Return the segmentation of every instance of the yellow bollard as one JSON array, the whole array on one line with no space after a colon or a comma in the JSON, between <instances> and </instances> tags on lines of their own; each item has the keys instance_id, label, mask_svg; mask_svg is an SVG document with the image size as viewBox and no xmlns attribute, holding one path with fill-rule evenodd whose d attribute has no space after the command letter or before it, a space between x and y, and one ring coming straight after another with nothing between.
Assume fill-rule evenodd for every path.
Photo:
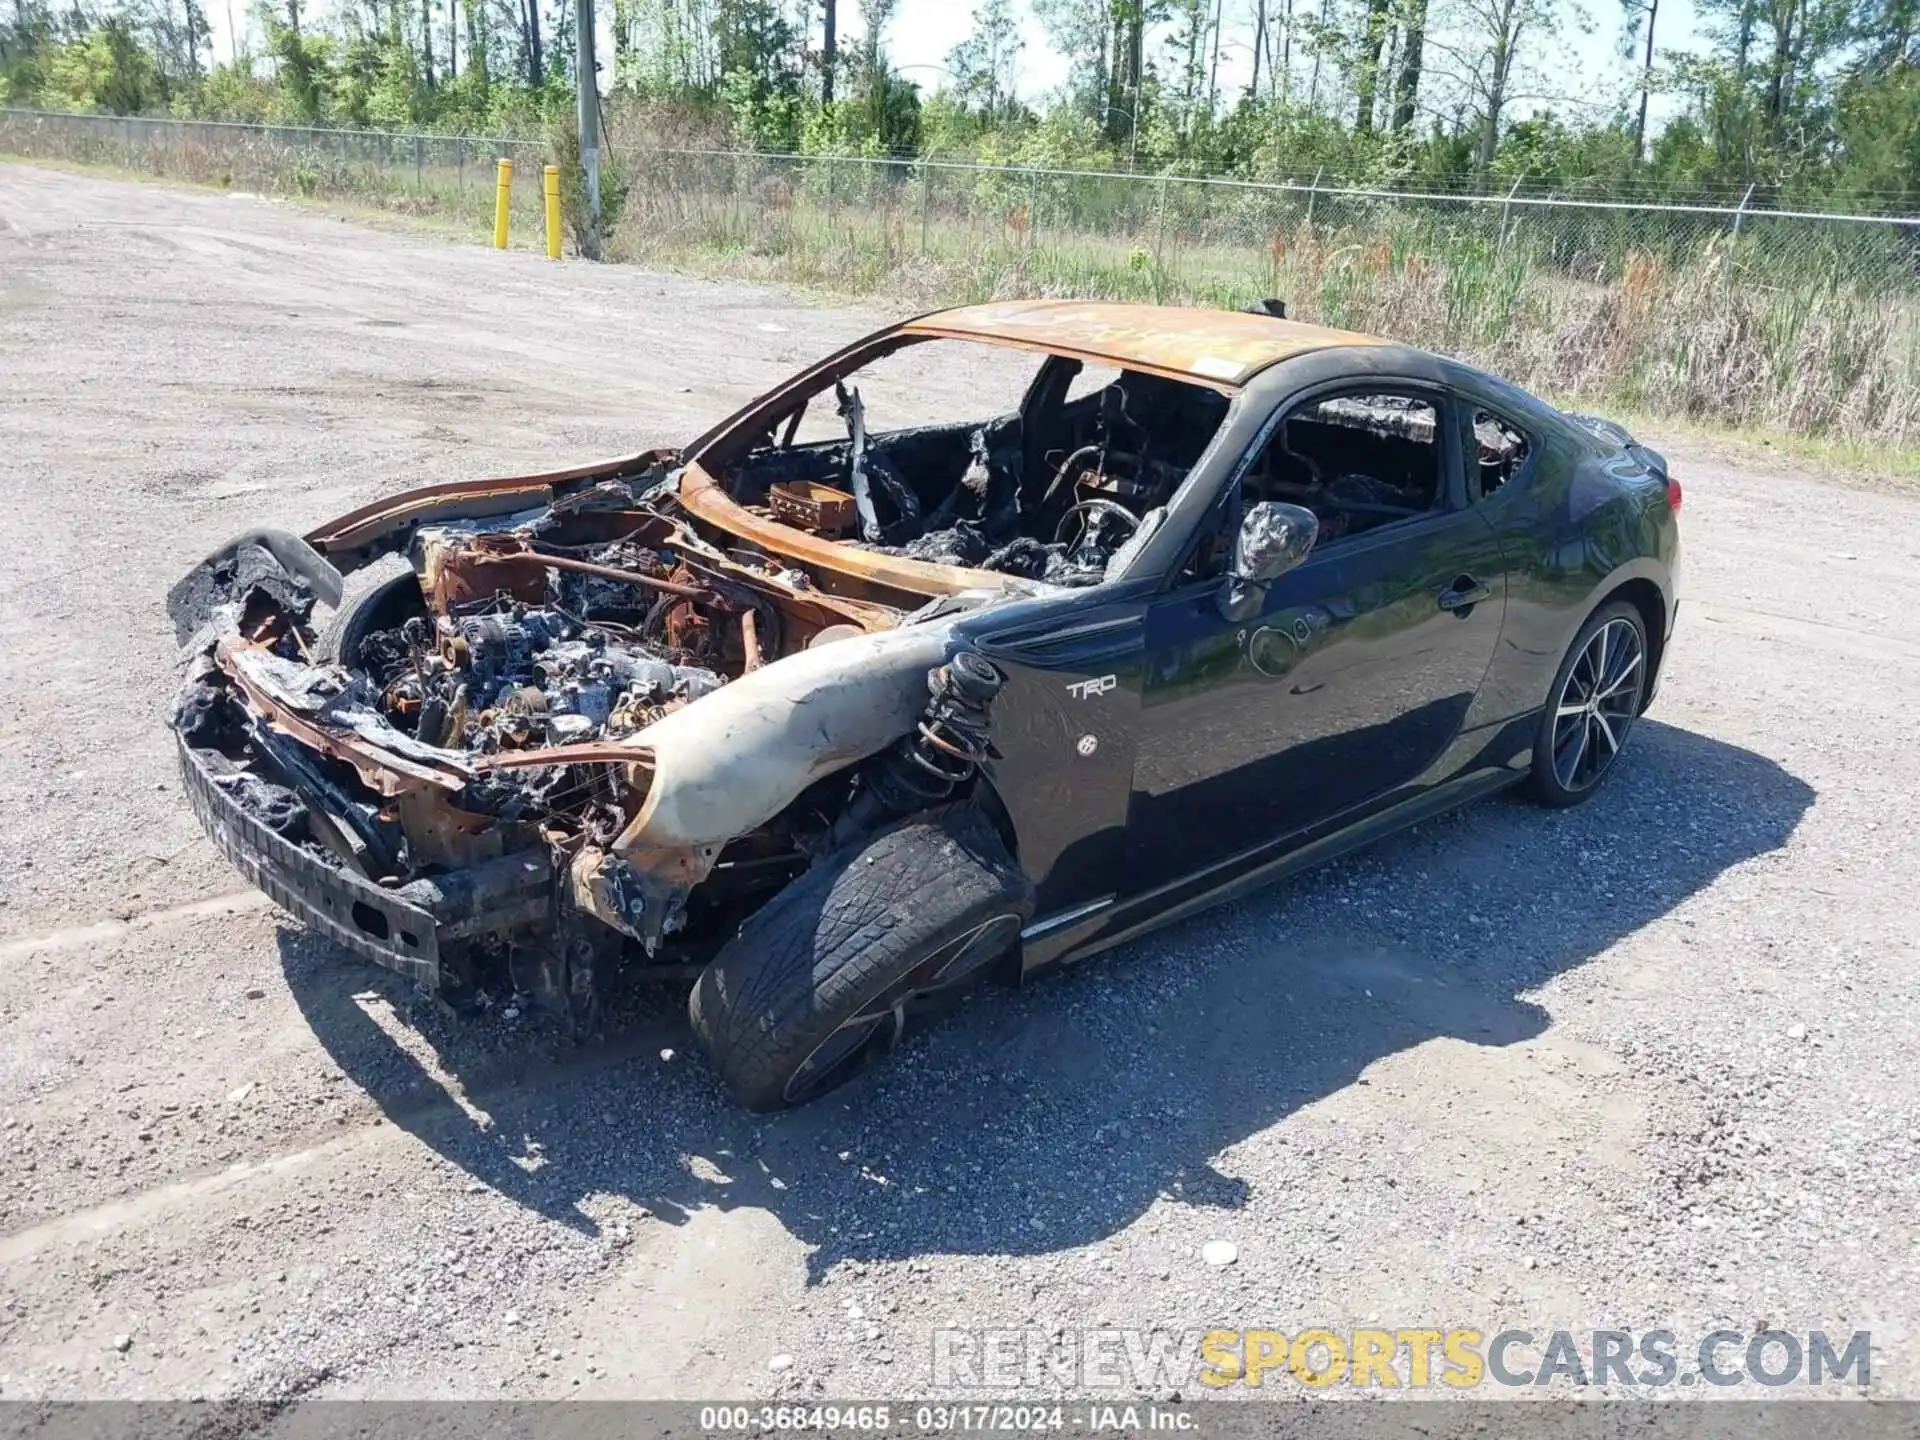
<instances>
[{"instance_id":1,"label":"yellow bollard","mask_svg":"<svg viewBox=\"0 0 1920 1440\"><path fill-rule=\"evenodd\" d=\"M544 193L547 253L551 260L561 260L562 250L561 242L560 177L558 166L546 165L544 172Z\"/></svg>"},{"instance_id":2,"label":"yellow bollard","mask_svg":"<svg viewBox=\"0 0 1920 1440\"><path fill-rule=\"evenodd\" d=\"M509 222L509 209L511 192L512 160L502 157L497 163L497 183L494 231L494 248L507 249Z\"/></svg>"}]
</instances>

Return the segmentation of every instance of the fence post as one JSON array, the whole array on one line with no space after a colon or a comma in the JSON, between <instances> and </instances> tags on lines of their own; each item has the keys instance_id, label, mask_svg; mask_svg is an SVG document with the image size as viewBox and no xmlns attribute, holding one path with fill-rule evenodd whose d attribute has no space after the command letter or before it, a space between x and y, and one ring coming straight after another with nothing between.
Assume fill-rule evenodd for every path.
<instances>
[{"instance_id":1,"label":"fence post","mask_svg":"<svg viewBox=\"0 0 1920 1440\"><path fill-rule=\"evenodd\" d=\"M1035 234L1037 227L1037 170L1030 165L1028 175L1026 247L1030 254L1034 246Z\"/></svg>"},{"instance_id":2,"label":"fence post","mask_svg":"<svg viewBox=\"0 0 1920 1440\"><path fill-rule=\"evenodd\" d=\"M1737 237L1741 232L1745 212L1755 188L1755 184L1749 184L1735 213L1732 230L1733 235Z\"/></svg>"},{"instance_id":3,"label":"fence post","mask_svg":"<svg viewBox=\"0 0 1920 1440\"><path fill-rule=\"evenodd\" d=\"M1324 166L1317 167L1315 176L1310 186L1309 199L1305 221L1305 226L1310 230L1313 224L1317 195L1317 188L1324 171Z\"/></svg>"},{"instance_id":4,"label":"fence post","mask_svg":"<svg viewBox=\"0 0 1920 1440\"><path fill-rule=\"evenodd\" d=\"M424 192L424 139L417 133L413 138L413 156L416 175L416 191Z\"/></svg>"},{"instance_id":5,"label":"fence post","mask_svg":"<svg viewBox=\"0 0 1920 1440\"><path fill-rule=\"evenodd\" d=\"M930 203L931 177L931 166L922 158L922 184L920 214L920 248L923 256L928 252L928 227Z\"/></svg>"},{"instance_id":6,"label":"fence post","mask_svg":"<svg viewBox=\"0 0 1920 1440\"><path fill-rule=\"evenodd\" d=\"M1503 202L1500 223L1500 229L1495 252L1503 254L1507 239L1507 231L1511 202L1524 178L1524 171L1515 180Z\"/></svg>"},{"instance_id":7,"label":"fence post","mask_svg":"<svg viewBox=\"0 0 1920 1440\"><path fill-rule=\"evenodd\" d=\"M1161 258L1164 246L1165 216L1168 180L1164 172L1160 179L1157 206L1155 234L1155 251L1156 267Z\"/></svg>"}]
</instances>

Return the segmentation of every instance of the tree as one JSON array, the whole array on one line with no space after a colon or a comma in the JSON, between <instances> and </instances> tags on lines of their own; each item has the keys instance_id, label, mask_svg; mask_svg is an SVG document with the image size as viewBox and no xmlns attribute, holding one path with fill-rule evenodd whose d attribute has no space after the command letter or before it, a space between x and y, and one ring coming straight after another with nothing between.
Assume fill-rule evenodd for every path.
<instances>
[{"instance_id":1,"label":"tree","mask_svg":"<svg viewBox=\"0 0 1920 1440\"><path fill-rule=\"evenodd\" d=\"M1518 98L1543 99L1557 92L1563 98L1567 87L1546 81L1522 91L1523 77L1535 76L1535 53L1565 25L1584 25L1584 16L1570 0L1453 0L1445 37L1428 32L1424 48L1442 55L1444 76L1458 95L1463 118L1477 137L1475 168L1483 176L1492 168L1508 106Z\"/></svg>"},{"instance_id":2,"label":"tree","mask_svg":"<svg viewBox=\"0 0 1920 1440\"><path fill-rule=\"evenodd\" d=\"M1710 48L1702 55L1660 49L1658 0L1619 0L1635 95L1607 112L1578 105L1581 76L1557 33L1585 22L1578 0L1303 0L1234 0L1252 29L1252 78L1223 114L1218 91L1224 0L1032 0L1070 71L1061 95L1031 109L1017 100L1021 0L974 0L971 33L947 55L956 81L928 103L888 62L887 33L902 0L862 0L862 33L834 39L829 79L811 0L613 0L617 87L641 103L673 106L671 125L723 123L736 143L767 151L821 150L904 157L928 147L993 163L1112 167L1116 153L1154 166L1261 179L1327 174L1371 183L1600 186L1634 177L1636 194L1717 203L1753 184L1756 201L1812 208L1920 206L1920 0L1697 0ZM255 0L270 67L210 63L206 0L0 0L0 95L14 102L286 122L531 131L563 110L564 58L580 0L444 0ZM1658 129L1648 114L1655 87L1674 97L1680 112ZM1295 93L1294 41L1309 47L1314 78ZM805 99L814 67L821 72L821 105Z\"/></svg>"},{"instance_id":3,"label":"tree","mask_svg":"<svg viewBox=\"0 0 1920 1440\"><path fill-rule=\"evenodd\" d=\"M192 87L203 74L201 54L211 40L205 9L195 0L181 0L177 7L173 0L128 0L117 17L149 54L156 80L162 92L169 94Z\"/></svg>"},{"instance_id":4,"label":"tree","mask_svg":"<svg viewBox=\"0 0 1920 1440\"><path fill-rule=\"evenodd\" d=\"M1033 12L1057 50L1069 64L1068 102L1085 115L1107 127L1110 98L1110 45L1113 33L1111 0L1033 0Z\"/></svg>"},{"instance_id":5,"label":"tree","mask_svg":"<svg viewBox=\"0 0 1920 1440\"><path fill-rule=\"evenodd\" d=\"M991 124L1011 117L1014 111L1017 65L1023 42L1011 0L983 0L974 11L972 34L948 53L946 65L958 78L958 97L964 104L977 104Z\"/></svg>"},{"instance_id":6,"label":"tree","mask_svg":"<svg viewBox=\"0 0 1920 1440\"><path fill-rule=\"evenodd\" d=\"M469 0L466 9L467 33L468 73L478 90L484 92L491 83L489 36L491 28L485 0Z\"/></svg>"},{"instance_id":7,"label":"tree","mask_svg":"<svg viewBox=\"0 0 1920 1440\"><path fill-rule=\"evenodd\" d=\"M49 91L79 108L104 110L117 114L138 114L162 97L152 58L124 14L108 15L76 42L61 47L49 57L46 82Z\"/></svg>"},{"instance_id":8,"label":"tree","mask_svg":"<svg viewBox=\"0 0 1920 1440\"><path fill-rule=\"evenodd\" d=\"M1840 158L1833 188L1838 196L1874 207L1912 213L1920 204L1920 64L1899 58L1884 66L1871 62L1842 82L1836 106L1836 132Z\"/></svg>"},{"instance_id":9,"label":"tree","mask_svg":"<svg viewBox=\"0 0 1920 1440\"><path fill-rule=\"evenodd\" d=\"M1130 142L1138 136L1141 119L1148 0L1111 0L1109 10L1111 34L1111 58L1104 122L1109 139L1118 145L1124 135Z\"/></svg>"},{"instance_id":10,"label":"tree","mask_svg":"<svg viewBox=\"0 0 1920 1440\"><path fill-rule=\"evenodd\" d=\"M1172 16L1177 29L1171 39L1172 56L1179 78L1178 103L1181 136L1183 140L1191 135L1194 122L1198 114L1205 70L1205 45L1213 0L1172 0Z\"/></svg>"},{"instance_id":11,"label":"tree","mask_svg":"<svg viewBox=\"0 0 1920 1440\"><path fill-rule=\"evenodd\" d=\"M1765 69L1765 112L1778 139L1790 118L1798 116L1805 108L1803 89L1811 81L1813 69L1823 61L1847 38L1849 16L1846 0L1762 0L1760 11L1772 42Z\"/></svg>"},{"instance_id":12,"label":"tree","mask_svg":"<svg viewBox=\"0 0 1920 1440\"><path fill-rule=\"evenodd\" d=\"M1367 0L1366 25L1356 69L1355 84L1357 107L1355 127L1362 134L1373 129L1375 103L1381 53L1389 25L1390 0Z\"/></svg>"},{"instance_id":13,"label":"tree","mask_svg":"<svg viewBox=\"0 0 1920 1440\"><path fill-rule=\"evenodd\" d=\"M1404 21L1399 72L1395 87L1394 108L1391 124L1395 134L1405 133L1414 121L1422 75L1423 57L1429 0L1409 0Z\"/></svg>"},{"instance_id":14,"label":"tree","mask_svg":"<svg viewBox=\"0 0 1920 1440\"><path fill-rule=\"evenodd\" d=\"M546 76L546 65L543 50L539 0L518 0L522 54L525 66L525 83L531 88L538 88Z\"/></svg>"},{"instance_id":15,"label":"tree","mask_svg":"<svg viewBox=\"0 0 1920 1440\"><path fill-rule=\"evenodd\" d=\"M303 33L300 0L286 0L285 19L263 4L260 15L267 37L267 52L276 63L276 87L285 99L291 117L302 123L313 123L322 117L330 68L330 47L325 38Z\"/></svg>"},{"instance_id":16,"label":"tree","mask_svg":"<svg viewBox=\"0 0 1920 1440\"><path fill-rule=\"evenodd\" d=\"M800 141L799 114L800 77L794 63L795 31L774 0L720 0L716 62L718 67L720 96L732 119L735 131L755 149L777 151L796 149Z\"/></svg>"},{"instance_id":17,"label":"tree","mask_svg":"<svg viewBox=\"0 0 1920 1440\"><path fill-rule=\"evenodd\" d=\"M903 81L896 93L895 78L886 56L885 35L897 12L901 0L860 0L866 27L860 69L863 78L861 99L866 109L867 133L877 138L888 153L897 153L906 140L905 131L910 127L917 141L918 115L918 89Z\"/></svg>"}]
</instances>

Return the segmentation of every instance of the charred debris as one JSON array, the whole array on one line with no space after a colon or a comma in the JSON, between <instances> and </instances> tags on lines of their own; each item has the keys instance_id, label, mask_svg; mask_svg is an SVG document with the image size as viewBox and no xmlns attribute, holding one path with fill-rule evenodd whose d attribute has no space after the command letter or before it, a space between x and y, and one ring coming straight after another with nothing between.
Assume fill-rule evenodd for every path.
<instances>
[{"instance_id":1,"label":"charred debris","mask_svg":"<svg viewBox=\"0 0 1920 1440\"><path fill-rule=\"evenodd\" d=\"M584 1019L594 1009L593 975L632 961L659 974L692 973L744 917L819 855L894 817L957 796L983 752L997 672L970 652L928 670L921 715L897 745L811 786L770 820L710 853L624 847L653 781L647 727L751 672L797 652L897 626L900 609L827 593L771 556L728 555L699 536L666 502L620 483L535 513L424 528L413 537L408 567L344 600L325 625L316 606L331 568L294 536L256 531L201 568L171 596L177 627L188 626L189 681L171 721L195 763L253 819L323 864L355 873L405 898L438 898L449 876L479 875L502 857L537 852L557 884L549 914L528 915L524 933L482 934L440 958L442 993L484 1004L512 993L546 1000Z\"/></svg>"},{"instance_id":2,"label":"charred debris","mask_svg":"<svg viewBox=\"0 0 1920 1440\"><path fill-rule=\"evenodd\" d=\"M995 599L993 588L929 596L861 577L861 565L805 567L695 520L676 498L678 470L659 468L556 488L553 504L515 513L422 523L351 559L362 566L386 556L393 573L343 598L340 574L304 540L278 531L251 531L198 568L168 598L190 671L172 722L197 771L258 823L314 860L424 906L522 856L552 879L539 906L516 909L516 922L440 944L434 983L446 997L482 1003L521 993L589 1017L602 979L615 967L692 975L753 911L817 859L893 819L966 797L987 747L999 673L979 655L928 640L905 687L890 677L886 704L865 704L862 645L823 684L892 727L851 748L856 764L798 755L791 767L808 778L771 815L713 842L661 841L648 813L656 776L655 727L751 673L804 652L887 635ZM836 386L847 441L801 448L769 443L714 471L736 505L859 550L1000 573L1000 591L1095 582L1150 509L1166 502L1218 422L1217 407L1171 409L1203 390L1140 378L1058 410L1061 432L1030 446L1015 419L867 438L858 390Z\"/></svg>"}]
</instances>

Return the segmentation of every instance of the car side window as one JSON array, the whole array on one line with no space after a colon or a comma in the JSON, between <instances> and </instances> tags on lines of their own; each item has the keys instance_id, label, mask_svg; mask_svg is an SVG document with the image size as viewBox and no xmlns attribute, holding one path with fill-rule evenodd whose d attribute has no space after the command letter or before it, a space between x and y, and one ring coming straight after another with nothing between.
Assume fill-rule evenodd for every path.
<instances>
[{"instance_id":1,"label":"car side window","mask_svg":"<svg viewBox=\"0 0 1920 1440\"><path fill-rule=\"evenodd\" d=\"M1429 396L1378 389L1357 389L1315 398L1288 413L1249 466L1242 482L1241 507L1265 501L1285 501L1311 509L1320 522L1320 546L1444 508L1447 500L1440 410Z\"/></svg>"},{"instance_id":2,"label":"car side window","mask_svg":"<svg viewBox=\"0 0 1920 1440\"><path fill-rule=\"evenodd\" d=\"M1521 473L1532 450L1531 442L1523 431L1502 417L1484 409L1475 409L1472 415L1471 435L1472 447L1468 472L1472 480L1472 499L1483 500L1494 494Z\"/></svg>"}]
</instances>

